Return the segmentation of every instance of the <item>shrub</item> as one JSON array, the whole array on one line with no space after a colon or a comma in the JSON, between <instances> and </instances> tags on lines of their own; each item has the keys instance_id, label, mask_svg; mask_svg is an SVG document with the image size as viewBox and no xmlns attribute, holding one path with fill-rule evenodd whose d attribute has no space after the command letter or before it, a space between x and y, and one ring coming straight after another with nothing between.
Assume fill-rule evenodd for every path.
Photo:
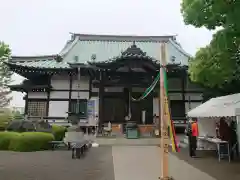
<instances>
[{"instance_id":1,"label":"shrub","mask_svg":"<svg viewBox=\"0 0 240 180\"><path fill-rule=\"evenodd\" d=\"M25 152L37 151L49 149L49 142L54 140L54 136L53 135L49 133L39 132L23 132L25 133L20 133L20 135L15 137L11 139L9 147L9 150Z\"/></svg>"},{"instance_id":2,"label":"shrub","mask_svg":"<svg viewBox=\"0 0 240 180\"><path fill-rule=\"evenodd\" d=\"M10 142L11 144L12 139L17 138L19 138L17 137L21 135L20 134L15 132L0 132L0 150L8 150L9 148Z\"/></svg>"},{"instance_id":3,"label":"shrub","mask_svg":"<svg viewBox=\"0 0 240 180\"><path fill-rule=\"evenodd\" d=\"M36 131L36 128L34 123L30 121L22 120L14 120L10 122L6 128L7 131L19 132Z\"/></svg>"},{"instance_id":4,"label":"shrub","mask_svg":"<svg viewBox=\"0 0 240 180\"><path fill-rule=\"evenodd\" d=\"M64 139L66 131L67 131L67 128L62 126L54 125L52 125L52 132L54 136L56 141L62 141Z\"/></svg>"}]
</instances>

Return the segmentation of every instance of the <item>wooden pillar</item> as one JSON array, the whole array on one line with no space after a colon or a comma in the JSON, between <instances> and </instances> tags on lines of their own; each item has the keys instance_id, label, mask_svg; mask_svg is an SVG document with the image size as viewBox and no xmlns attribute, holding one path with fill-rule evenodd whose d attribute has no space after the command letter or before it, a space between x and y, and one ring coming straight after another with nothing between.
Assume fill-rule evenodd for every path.
<instances>
[{"instance_id":1,"label":"wooden pillar","mask_svg":"<svg viewBox=\"0 0 240 180\"><path fill-rule=\"evenodd\" d=\"M24 115L28 115L28 93L27 91L24 99L25 99L25 106L24 111Z\"/></svg>"},{"instance_id":2,"label":"wooden pillar","mask_svg":"<svg viewBox=\"0 0 240 180\"><path fill-rule=\"evenodd\" d=\"M183 103L184 101L183 107L184 105L184 114L186 114L185 101L185 89L186 79L186 75L187 75L185 71L183 72L181 72L181 84L182 98Z\"/></svg>"},{"instance_id":3,"label":"wooden pillar","mask_svg":"<svg viewBox=\"0 0 240 180\"><path fill-rule=\"evenodd\" d=\"M130 114L132 117L132 86L130 85L128 89L128 116Z\"/></svg>"},{"instance_id":4,"label":"wooden pillar","mask_svg":"<svg viewBox=\"0 0 240 180\"><path fill-rule=\"evenodd\" d=\"M72 92L73 78L72 74L69 74L69 98L68 111L69 113L71 110L71 102Z\"/></svg>"},{"instance_id":5,"label":"wooden pillar","mask_svg":"<svg viewBox=\"0 0 240 180\"><path fill-rule=\"evenodd\" d=\"M129 112L129 91L128 87L124 87L123 92L123 98L124 96L123 100L124 98L125 110L124 117L128 116Z\"/></svg>"},{"instance_id":6,"label":"wooden pillar","mask_svg":"<svg viewBox=\"0 0 240 180\"><path fill-rule=\"evenodd\" d=\"M90 74L89 83L89 100L92 96L92 78Z\"/></svg>"},{"instance_id":7,"label":"wooden pillar","mask_svg":"<svg viewBox=\"0 0 240 180\"><path fill-rule=\"evenodd\" d=\"M132 118L132 83L134 83L134 82L128 81L128 116L129 114ZM130 68L129 66L130 77L133 77L133 73L131 69ZM133 80L134 81L134 78L130 78ZM131 117L130 121L132 119Z\"/></svg>"},{"instance_id":8,"label":"wooden pillar","mask_svg":"<svg viewBox=\"0 0 240 180\"><path fill-rule=\"evenodd\" d=\"M102 126L102 125L104 121L104 109L103 105L104 97L104 72L102 71L100 71L100 79L99 94L99 127L101 130Z\"/></svg>"},{"instance_id":9,"label":"wooden pillar","mask_svg":"<svg viewBox=\"0 0 240 180\"><path fill-rule=\"evenodd\" d=\"M164 79L163 74L164 76L164 69L162 68L166 68L167 61L166 42L162 42L160 45L161 52L161 65L164 66L160 68L160 95L159 99L160 103L160 107L159 112L161 112L160 119L161 117L161 130L160 151L161 149L160 153L161 171L161 175L160 179L163 180L168 180L172 178L169 178L169 154L168 150L169 146L168 124L167 114L166 103L168 103L168 99L165 92L164 83Z\"/></svg>"},{"instance_id":10,"label":"wooden pillar","mask_svg":"<svg viewBox=\"0 0 240 180\"><path fill-rule=\"evenodd\" d=\"M51 91L50 92L51 84L51 80L52 76L50 75L48 78L48 83L47 96L46 112L46 117L48 117L49 113L49 105L50 101L49 103L50 99L50 95Z\"/></svg>"}]
</instances>

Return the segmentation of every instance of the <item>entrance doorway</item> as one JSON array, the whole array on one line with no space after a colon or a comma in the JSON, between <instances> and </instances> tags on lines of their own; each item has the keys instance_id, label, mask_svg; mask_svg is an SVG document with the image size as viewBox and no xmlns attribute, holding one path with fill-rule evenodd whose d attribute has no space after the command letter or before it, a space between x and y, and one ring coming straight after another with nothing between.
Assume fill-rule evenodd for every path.
<instances>
[{"instance_id":1,"label":"entrance doorway","mask_svg":"<svg viewBox=\"0 0 240 180\"><path fill-rule=\"evenodd\" d=\"M104 97L103 103L104 115L104 123L109 123L107 122L116 123L124 123L125 121L124 117L125 111L125 104L123 99L122 98L114 97Z\"/></svg>"},{"instance_id":2,"label":"entrance doorway","mask_svg":"<svg viewBox=\"0 0 240 180\"><path fill-rule=\"evenodd\" d=\"M131 105L132 115L132 119L130 120L137 122L139 124L143 124L142 119L142 112L145 111L145 124L152 124L153 122L153 98L151 96L147 97L147 98L140 101L132 101Z\"/></svg>"}]
</instances>

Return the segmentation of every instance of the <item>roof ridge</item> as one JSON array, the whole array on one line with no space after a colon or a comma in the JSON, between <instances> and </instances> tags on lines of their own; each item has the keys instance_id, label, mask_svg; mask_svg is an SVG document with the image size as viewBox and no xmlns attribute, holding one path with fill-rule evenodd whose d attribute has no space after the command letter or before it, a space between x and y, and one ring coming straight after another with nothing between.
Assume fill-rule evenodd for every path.
<instances>
[{"instance_id":1,"label":"roof ridge","mask_svg":"<svg viewBox=\"0 0 240 180\"><path fill-rule=\"evenodd\" d=\"M176 37L176 35L166 35L158 36L134 35L121 35L97 34L85 34L71 33L71 39L75 39L77 36L80 40L84 40L89 41L89 40L94 41L148 41L152 42L167 41L170 39L175 39Z\"/></svg>"},{"instance_id":2,"label":"roof ridge","mask_svg":"<svg viewBox=\"0 0 240 180\"><path fill-rule=\"evenodd\" d=\"M119 37L174 37L178 36L174 34L175 35L142 35L126 34L99 34L101 33L97 34L91 33L90 34L80 33L71 33L71 35L76 36L99 36L112 37L110 36Z\"/></svg>"},{"instance_id":3,"label":"roof ridge","mask_svg":"<svg viewBox=\"0 0 240 180\"><path fill-rule=\"evenodd\" d=\"M169 39L169 41L173 46L174 47L180 52L186 56L191 57L193 56L191 55L184 50L181 46L180 43L179 43L174 40Z\"/></svg>"},{"instance_id":4,"label":"roof ridge","mask_svg":"<svg viewBox=\"0 0 240 180\"><path fill-rule=\"evenodd\" d=\"M69 40L64 47L60 52L59 55L63 57L67 55L70 50L76 45L79 39L79 37L78 37L73 40Z\"/></svg>"}]
</instances>

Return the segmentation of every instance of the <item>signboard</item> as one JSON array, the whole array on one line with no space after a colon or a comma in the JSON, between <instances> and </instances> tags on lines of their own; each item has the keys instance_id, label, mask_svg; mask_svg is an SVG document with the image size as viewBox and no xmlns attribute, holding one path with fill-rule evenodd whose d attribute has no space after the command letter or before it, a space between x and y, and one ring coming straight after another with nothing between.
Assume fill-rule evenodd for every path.
<instances>
[{"instance_id":1,"label":"signboard","mask_svg":"<svg viewBox=\"0 0 240 180\"><path fill-rule=\"evenodd\" d=\"M95 113L95 101L93 100L88 100L87 107L87 111L88 117L94 117Z\"/></svg>"}]
</instances>

